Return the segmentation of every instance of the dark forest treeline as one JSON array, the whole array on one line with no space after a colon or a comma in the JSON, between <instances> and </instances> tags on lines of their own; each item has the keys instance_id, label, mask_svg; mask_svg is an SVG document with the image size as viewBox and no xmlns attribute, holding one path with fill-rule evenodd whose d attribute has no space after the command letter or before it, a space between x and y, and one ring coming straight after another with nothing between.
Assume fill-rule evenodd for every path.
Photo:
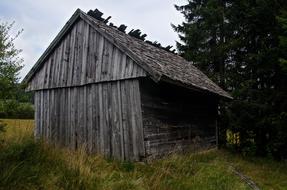
<instances>
[{"instance_id":1,"label":"dark forest treeline","mask_svg":"<svg viewBox=\"0 0 287 190\"><path fill-rule=\"evenodd\" d=\"M226 130L228 129L235 133L239 133L240 139L239 143L235 145L235 149L247 153L257 154L262 156L271 155L278 159L287 158L287 1L283 0L190 0L184 5L175 7L185 16L185 22L180 25L172 27L179 33L181 42L177 42L177 47L181 55L193 62L222 87L231 93L234 98L231 102L221 104L221 119L220 123L221 135L225 138ZM225 144L224 139L222 143Z\"/></svg>"}]
</instances>

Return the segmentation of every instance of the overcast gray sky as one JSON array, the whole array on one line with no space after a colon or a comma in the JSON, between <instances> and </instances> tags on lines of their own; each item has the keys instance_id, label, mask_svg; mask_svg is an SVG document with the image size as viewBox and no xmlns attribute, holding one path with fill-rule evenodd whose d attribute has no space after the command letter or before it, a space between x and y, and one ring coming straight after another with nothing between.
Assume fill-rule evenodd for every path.
<instances>
[{"instance_id":1,"label":"overcast gray sky","mask_svg":"<svg viewBox=\"0 0 287 190\"><path fill-rule=\"evenodd\" d=\"M173 31L170 25L171 23L178 24L183 21L183 16L174 8L174 4L182 5L187 1L185 0L145 0L141 1L127 0L116 1L116 0L34 0L1 0L0 5L0 20L9 22L16 21L14 29L19 30L23 27L24 31L15 43L17 48L23 49L21 55L24 59L24 67L19 75L23 78L31 68L74 12L78 8L86 12L91 9L97 8L104 13L103 17L111 16L113 17L109 20L116 25L124 24L128 26L127 31L134 28L139 29L148 35L147 40L157 41L164 45L171 45L175 46L175 41L178 40L177 34Z\"/></svg>"}]
</instances>

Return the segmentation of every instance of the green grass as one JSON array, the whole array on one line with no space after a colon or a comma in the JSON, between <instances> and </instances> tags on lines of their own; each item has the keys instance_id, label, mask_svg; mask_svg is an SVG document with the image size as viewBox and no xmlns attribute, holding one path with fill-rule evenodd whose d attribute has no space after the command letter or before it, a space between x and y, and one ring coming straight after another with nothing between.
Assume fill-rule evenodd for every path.
<instances>
[{"instance_id":1,"label":"green grass","mask_svg":"<svg viewBox=\"0 0 287 190\"><path fill-rule=\"evenodd\" d=\"M230 165L252 178L261 189L287 189L287 164L281 163L266 159L254 158L246 158L223 151L212 150L202 153L183 155L172 155L167 158L154 161L148 164L140 163L123 162L114 160L108 160L98 155L88 156L83 150L73 151L61 148L54 148L42 142L34 142L33 137L33 121L25 120L2 120L7 124L6 131L0 134L0 189L90 189L121 190L136 189L145 189L156 190L160 189L169 190L183 190L187 189L204 190L246 190L250 188L244 183L233 172Z\"/></svg>"}]
</instances>

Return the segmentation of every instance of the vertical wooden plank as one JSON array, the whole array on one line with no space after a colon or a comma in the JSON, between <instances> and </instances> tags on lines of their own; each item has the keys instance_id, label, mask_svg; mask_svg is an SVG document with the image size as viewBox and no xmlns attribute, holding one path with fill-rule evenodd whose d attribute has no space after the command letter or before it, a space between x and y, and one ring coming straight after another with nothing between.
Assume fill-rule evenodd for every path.
<instances>
[{"instance_id":1,"label":"vertical wooden plank","mask_svg":"<svg viewBox=\"0 0 287 190\"><path fill-rule=\"evenodd\" d=\"M38 95L39 101L38 99L39 105L38 109L39 107L38 111L39 110L38 118L39 116L39 124L38 122L39 126L39 130L40 138L43 138L42 127L42 118L40 117L42 117L41 113L42 109L42 99L41 95L42 97L42 92L40 91L38 91L39 94Z\"/></svg>"},{"instance_id":2,"label":"vertical wooden plank","mask_svg":"<svg viewBox=\"0 0 287 190\"><path fill-rule=\"evenodd\" d=\"M120 76L122 76L119 78L123 79L125 76L125 72L127 64L127 57L125 54L122 56L121 65L120 72L121 72Z\"/></svg>"},{"instance_id":3,"label":"vertical wooden plank","mask_svg":"<svg viewBox=\"0 0 287 190\"><path fill-rule=\"evenodd\" d=\"M58 72L60 72L61 62L62 44L62 42L57 49L55 51L55 63L56 65L55 70L53 74L54 74L53 79L53 87L58 86L59 78L60 73Z\"/></svg>"},{"instance_id":4,"label":"vertical wooden plank","mask_svg":"<svg viewBox=\"0 0 287 190\"><path fill-rule=\"evenodd\" d=\"M91 73L92 65L91 61L92 59L92 55L91 51L95 51L93 49L94 43L93 34L90 26L89 28L87 40L87 51L86 66L85 70L86 74L85 80L85 84L88 84L94 82L91 79Z\"/></svg>"},{"instance_id":5,"label":"vertical wooden plank","mask_svg":"<svg viewBox=\"0 0 287 190\"><path fill-rule=\"evenodd\" d=\"M54 121L53 123L55 127L55 141L54 141L56 145L59 144L59 127L58 123L59 119L58 116L59 112L58 108L59 110L59 91L56 89L52 90L54 91L54 115L53 117Z\"/></svg>"},{"instance_id":6,"label":"vertical wooden plank","mask_svg":"<svg viewBox=\"0 0 287 190\"><path fill-rule=\"evenodd\" d=\"M102 94L103 92L103 97L102 102L103 100L103 106L104 122L103 126L104 136L104 155L107 156L111 156L111 145L110 124L109 116L110 112L110 83L103 83Z\"/></svg>"},{"instance_id":7,"label":"vertical wooden plank","mask_svg":"<svg viewBox=\"0 0 287 190\"><path fill-rule=\"evenodd\" d=\"M79 148L85 146L85 128L86 122L84 116L85 118L85 95L86 97L85 89L81 88L77 88L78 94L78 102L77 106L78 114L77 116L79 119L76 126L78 130L78 142ZM86 88L85 86L84 88Z\"/></svg>"},{"instance_id":8,"label":"vertical wooden plank","mask_svg":"<svg viewBox=\"0 0 287 190\"><path fill-rule=\"evenodd\" d=\"M127 89L126 85L127 81L122 81L121 84L121 91L122 113L122 121L123 129L124 153L124 158L125 160L129 160L131 159L130 154L131 150L129 144L130 146L129 130L130 126L128 117L129 117L128 113L130 112L130 108L128 104L128 99L129 99L127 91Z\"/></svg>"},{"instance_id":9,"label":"vertical wooden plank","mask_svg":"<svg viewBox=\"0 0 287 190\"><path fill-rule=\"evenodd\" d=\"M98 153L98 129L98 109L97 94L98 94L96 90L96 86L95 84L91 84L91 103L92 107L91 114L91 129L92 147L92 153Z\"/></svg>"},{"instance_id":10,"label":"vertical wooden plank","mask_svg":"<svg viewBox=\"0 0 287 190\"><path fill-rule=\"evenodd\" d=\"M66 35L61 43L63 43L62 53L61 60L61 70L59 78L59 83L58 87L66 87L66 85L64 83L64 79L66 71L66 60L67 62L66 55L67 43L69 34L67 34L67 37Z\"/></svg>"},{"instance_id":11,"label":"vertical wooden plank","mask_svg":"<svg viewBox=\"0 0 287 190\"><path fill-rule=\"evenodd\" d=\"M54 143L56 142L56 126L55 121L56 113L55 108L56 110L55 103L55 90L51 90L51 112L52 110L51 117L51 131L52 133L51 142Z\"/></svg>"},{"instance_id":12,"label":"vertical wooden plank","mask_svg":"<svg viewBox=\"0 0 287 190\"><path fill-rule=\"evenodd\" d=\"M103 81L107 79L108 77L108 72L110 61L110 57L112 56L111 53L112 50L110 50L111 48L111 44L105 39L103 55L102 65L101 68L100 77L100 81Z\"/></svg>"},{"instance_id":13,"label":"vertical wooden plank","mask_svg":"<svg viewBox=\"0 0 287 190\"><path fill-rule=\"evenodd\" d=\"M46 132L47 130L46 134L46 138L47 142L50 142L50 99L49 94L50 96L50 90L47 90L46 93L46 97L47 107L45 108L46 114L46 120L45 118L46 122Z\"/></svg>"},{"instance_id":14,"label":"vertical wooden plank","mask_svg":"<svg viewBox=\"0 0 287 190\"><path fill-rule=\"evenodd\" d=\"M47 88L46 84L47 85L48 76L50 63L49 65L49 59L47 59L44 64L42 70L44 70L45 75L44 76L44 81L42 85L42 88Z\"/></svg>"},{"instance_id":15,"label":"vertical wooden plank","mask_svg":"<svg viewBox=\"0 0 287 190\"><path fill-rule=\"evenodd\" d=\"M95 150L95 152L100 153L101 151L101 130L100 123L101 125L100 118L100 103L99 96L100 98L99 89L100 84L93 84L93 92L95 96L94 96L93 100L94 108L93 112L95 119L94 125L93 127L95 132L94 136L95 142L94 142L96 147Z\"/></svg>"},{"instance_id":16,"label":"vertical wooden plank","mask_svg":"<svg viewBox=\"0 0 287 190\"><path fill-rule=\"evenodd\" d=\"M120 68L121 54L121 53L118 48L114 48L112 64L111 69L112 67L111 71L111 75L110 80L114 80L119 79Z\"/></svg>"},{"instance_id":17,"label":"vertical wooden plank","mask_svg":"<svg viewBox=\"0 0 287 190\"><path fill-rule=\"evenodd\" d=\"M132 63L134 66L133 70L134 69L132 73L132 76L130 77L137 77L144 76L144 74L143 70L140 66L136 65L138 64L136 63L132 60Z\"/></svg>"},{"instance_id":18,"label":"vertical wooden plank","mask_svg":"<svg viewBox=\"0 0 287 190\"><path fill-rule=\"evenodd\" d=\"M66 113L66 126L67 124L66 129L66 146L70 148L71 148L71 100L70 102L71 96L71 88L67 88L67 95L66 100L67 98Z\"/></svg>"},{"instance_id":19,"label":"vertical wooden plank","mask_svg":"<svg viewBox=\"0 0 287 190\"><path fill-rule=\"evenodd\" d=\"M49 106L50 108L49 101L49 90L46 90L45 93L45 123L46 139L48 143L49 141L49 122L50 124L49 117Z\"/></svg>"},{"instance_id":20,"label":"vertical wooden plank","mask_svg":"<svg viewBox=\"0 0 287 190\"><path fill-rule=\"evenodd\" d=\"M36 136L39 140L41 138L40 129L40 113L39 115L40 109L39 110L40 106L40 102L39 91L36 91L35 94L35 117L36 125L35 130Z\"/></svg>"},{"instance_id":21,"label":"vertical wooden plank","mask_svg":"<svg viewBox=\"0 0 287 190\"><path fill-rule=\"evenodd\" d=\"M82 104L79 106L81 106L80 111L81 109L81 123L79 123L79 124L81 128L81 138L82 144L86 149L87 147L88 140L87 129L87 98L87 85L81 87L81 94L82 94L81 98Z\"/></svg>"},{"instance_id":22,"label":"vertical wooden plank","mask_svg":"<svg viewBox=\"0 0 287 190\"><path fill-rule=\"evenodd\" d=\"M122 109L123 103L122 105L121 92L122 94L121 89L121 83L122 83L121 81L117 81L116 83L116 87L117 93L116 93L118 104L116 112L117 112L119 117L118 120L119 130L120 140L119 145L120 143L120 157L123 161L124 159L124 135L123 124Z\"/></svg>"},{"instance_id":23,"label":"vertical wooden plank","mask_svg":"<svg viewBox=\"0 0 287 190\"><path fill-rule=\"evenodd\" d=\"M81 63L80 64L79 58L80 46L81 40L80 42L81 32L81 28L82 22L79 21L75 27L76 27L75 43L74 50L74 59L73 63L74 63L72 68L73 70L72 76L72 80L71 84L75 85L79 85L79 67Z\"/></svg>"},{"instance_id":24,"label":"vertical wooden plank","mask_svg":"<svg viewBox=\"0 0 287 190\"><path fill-rule=\"evenodd\" d=\"M69 50L70 43L70 39L71 35L70 33L66 36L65 41L63 52L63 63L62 61L63 67L61 81L61 86L67 86L68 71L69 57L70 48Z\"/></svg>"},{"instance_id":25,"label":"vertical wooden plank","mask_svg":"<svg viewBox=\"0 0 287 190\"><path fill-rule=\"evenodd\" d=\"M66 123L67 117L67 112L66 108L67 102L67 88L63 88L62 90L63 90L62 102L61 107L61 116L62 120L61 124L62 132L62 145L65 146L66 144L66 130L68 126L67 125L67 121Z\"/></svg>"},{"instance_id":26,"label":"vertical wooden plank","mask_svg":"<svg viewBox=\"0 0 287 190\"><path fill-rule=\"evenodd\" d=\"M49 106L50 108L49 101L49 90L45 90L45 124L46 138L49 143Z\"/></svg>"},{"instance_id":27,"label":"vertical wooden plank","mask_svg":"<svg viewBox=\"0 0 287 190\"><path fill-rule=\"evenodd\" d=\"M71 121L70 120L71 124L71 144L73 149L76 149L76 121L75 123L76 117L76 112L75 114L76 106L76 88L71 88L71 93L70 97L71 105L71 111L70 115Z\"/></svg>"},{"instance_id":28,"label":"vertical wooden plank","mask_svg":"<svg viewBox=\"0 0 287 190\"><path fill-rule=\"evenodd\" d=\"M61 135L60 140L61 146L65 146L66 138L65 132L66 130L66 112L65 108L67 96L67 88L60 88L59 91L61 91L61 96L60 100L61 98L60 107L60 115L59 113L60 119L60 123ZM60 80L62 80L61 78ZM64 53L63 54L64 56Z\"/></svg>"},{"instance_id":29,"label":"vertical wooden plank","mask_svg":"<svg viewBox=\"0 0 287 190\"><path fill-rule=\"evenodd\" d=\"M55 132L56 134L55 129L55 101L54 103L55 97L55 90L52 90L50 91L51 95L51 102L50 106L51 106L50 114L51 128L51 135L50 142L53 143L56 141L55 136Z\"/></svg>"},{"instance_id":30,"label":"vertical wooden plank","mask_svg":"<svg viewBox=\"0 0 287 190\"><path fill-rule=\"evenodd\" d=\"M36 76L37 80L35 80L35 84L34 84L36 88L38 88L39 82L38 77L39 79L39 73L37 73Z\"/></svg>"},{"instance_id":31,"label":"vertical wooden plank","mask_svg":"<svg viewBox=\"0 0 287 190\"><path fill-rule=\"evenodd\" d=\"M137 133L138 133L136 124L136 113L135 106L136 108L135 101L135 88L133 80L130 80L128 81L129 85L129 95L130 113L130 117L129 117L131 124L130 132L131 144L133 152L132 159L133 160L138 160L138 155L137 138Z\"/></svg>"},{"instance_id":32,"label":"vertical wooden plank","mask_svg":"<svg viewBox=\"0 0 287 190\"><path fill-rule=\"evenodd\" d=\"M43 86L45 73L44 74L45 70L42 66L42 69L39 70L37 74L38 74L37 81L37 87L38 89L42 89Z\"/></svg>"},{"instance_id":33,"label":"vertical wooden plank","mask_svg":"<svg viewBox=\"0 0 287 190\"><path fill-rule=\"evenodd\" d=\"M78 29L77 31L77 35L76 39L77 39L76 58L76 67L74 75L75 75L75 79L74 84L80 85L81 83L82 65L83 64L82 60L83 54L83 34L84 24L85 24L83 20L80 20L78 24L77 25Z\"/></svg>"},{"instance_id":34,"label":"vertical wooden plank","mask_svg":"<svg viewBox=\"0 0 287 190\"><path fill-rule=\"evenodd\" d=\"M108 132L108 126L107 122L108 120L107 118L108 114L107 107L107 85L103 83L102 86L102 91L99 93L102 93L102 125L101 125L103 133L102 132L103 138L103 147L104 145L103 153L106 157L108 154L109 148L107 144L108 144L108 138L110 138L106 135L108 135L107 130Z\"/></svg>"},{"instance_id":35,"label":"vertical wooden plank","mask_svg":"<svg viewBox=\"0 0 287 190\"><path fill-rule=\"evenodd\" d=\"M62 75L63 69L63 59L64 53L65 39L63 39L63 40L60 44L59 48L56 50L59 52L58 55L58 59L57 63L58 61L57 65L58 63L58 68L56 80L57 88L59 85L60 87L62 83L62 79L63 73Z\"/></svg>"},{"instance_id":36,"label":"vertical wooden plank","mask_svg":"<svg viewBox=\"0 0 287 190\"><path fill-rule=\"evenodd\" d=\"M37 109L38 107L37 113L38 111L37 118L38 116L37 128L38 126L39 137L42 138L41 127L41 91L37 91L37 96L38 102Z\"/></svg>"},{"instance_id":37,"label":"vertical wooden plank","mask_svg":"<svg viewBox=\"0 0 287 190\"><path fill-rule=\"evenodd\" d=\"M55 89L56 95L55 99L56 105L56 116L55 114L56 122L56 128L57 126L56 130L57 138L56 144L57 142L57 146L61 145L62 132L61 129L61 119L62 121L61 114L61 104L62 98L61 100L62 94L62 90L60 89Z\"/></svg>"},{"instance_id":38,"label":"vertical wooden plank","mask_svg":"<svg viewBox=\"0 0 287 190\"><path fill-rule=\"evenodd\" d=\"M51 55L49 59L50 60L49 63L49 70L48 71L49 73L47 77L47 86L49 89L52 85L52 79L53 71L54 63L54 59L52 55Z\"/></svg>"},{"instance_id":39,"label":"vertical wooden plank","mask_svg":"<svg viewBox=\"0 0 287 190\"><path fill-rule=\"evenodd\" d=\"M53 60L53 66L51 72L51 76L50 74L51 79L50 88L53 88L55 85L55 77L57 69L57 53L55 50L51 55L51 56Z\"/></svg>"},{"instance_id":40,"label":"vertical wooden plank","mask_svg":"<svg viewBox=\"0 0 287 190\"><path fill-rule=\"evenodd\" d=\"M98 86L99 102L99 123L100 139L100 152L103 153L105 152L105 134L104 130L106 126L105 125L105 115L103 107L104 106L103 103L103 88L102 83L99 83Z\"/></svg>"},{"instance_id":41,"label":"vertical wooden plank","mask_svg":"<svg viewBox=\"0 0 287 190\"><path fill-rule=\"evenodd\" d=\"M53 111L54 106L53 103L54 105L53 98L53 90L49 90L49 131L50 135L49 138L49 142L52 142L53 140L53 128L54 122L53 124L53 119L54 109Z\"/></svg>"},{"instance_id":42,"label":"vertical wooden plank","mask_svg":"<svg viewBox=\"0 0 287 190\"><path fill-rule=\"evenodd\" d=\"M81 79L81 83L82 85L86 83L87 79L87 72L88 56L89 42L88 44L89 36L89 24L85 23L84 23L83 27L83 31L82 36L83 34L82 47L82 60Z\"/></svg>"},{"instance_id":43,"label":"vertical wooden plank","mask_svg":"<svg viewBox=\"0 0 287 190\"><path fill-rule=\"evenodd\" d=\"M75 149L78 149L80 144L80 139L79 124L80 122L79 111L80 97L79 90L76 86L74 89L74 105L75 103L74 112L74 131L75 135L74 133L75 143Z\"/></svg>"},{"instance_id":44,"label":"vertical wooden plank","mask_svg":"<svg viewBox=\"0 0 287 190\"><path fill-rule=\"evenodd\" d=\"M111 87L108 92L109 96L109 114L108 113L110 124L110 128L109 132L110 138L111 156L115 158L117 158L116 141L116 114L114 114L114 106L115 102L113 101L114 99L114 93L113 88L114 90L113 84L115 84L111 82L110 84Z\"/></svg>"},{"instance_id":45,"label":"vertical wooden plank","mask_svg":"<svg viewBox=\"0 0 287 190\"><path fill-rule=\"evenodd\" d=\"M138 151L139 155L138 154L139 159L144 158L145 156L144 138L143 123L142 113L141 104L141 96L140 92L139 81L136 79L132 80L134 81L135 101L135 105L136 121L136 125L137 135L136 139Z\"/></svg>"},{"instance_id":46,"label":"vertical wooden plank","mask_svg":"<svg viewBox=\"0 0 287 190\"><path fill-rule=\"evenodd\" d=\"M59 69L58 68L59 66L58 61L58 57L59 51L58 53L57 48L53 53L53 55L52 55L54 58L54 66L53 70L54 69L52 73L52 86L50 87L53 87L57 85L57 81L56 79L58 75L58 73L57 73Z\"/></svg>"},{"instance_id":47,"label":"vertical wooden plank","mask_svg":"<svg viewBox=\"0 0 287 190\"><path fill-rule=\"evenodd\" d=\"M95 81L96 66L98 58L98 53L99 47L97 47L99 38L96 32L93 28L90 27L89 38L89 42L88 40L89 45L88 58L88 70L87 68L88 76L88 81L86 81L90 83L94 81Z\"/></svg>"},{"instance_id":48,"label":"vertical wooden plank","mask_svg":"<svg viewBox=\"0 0 287 190\"><path fill-rule=\"evenodd\" d=\"M43 135L46 140L47 140L48 135L47 134L47 128L46 123L47 119L46 117L47 105L48 107L47 102L47 95L46 97L47 93L46 93L47 91L45 90L40 91L43 93L43 97L42 112L42 116L41 120L42 119Z\"/></svg>"},{"instance_id":49,"label":"vertical wooden plank","mask_svg":"<svg viewBox=\"0 0 287 190\"><path fill-rule=\"evenodd\" d=\"M66 123L66 134L65 132L66 138L66 142L65 142L67 147L71 148L71 115L70 117L71 113L71 100L70 102L71 96L71 88L67 88L67 95L66 99L67 99L66 109L66 113L65 113L67 118Z\"/></svg>"},{"instance_id":50,"label":"vertical wooden plank","mask_svg":"<svg viewBox=\"0 0 287 190\"><path fill-rule=\"evenodd\" d=\"M88 102L87 104L88 108L87 113L88 114L87 117L88 139L88 149L90 153L92 153L94 148L94 142L93 136L95 132L94 129L93 125L95 121L94 122L93 109L93 97L95 93L95 92L91 91L93 90L93 85L89 85L88 88L87 98Z\"/></svg>"},{"instance_id":51,"label":"vertical wooden plank","mask_svg":"<svg viewBox=\"0 0 287 190\"><path fill-rule=\"evenodd\" d=\"M97 40L98 46L97 44L98 49L97 56L98 58L96 63L95 76L95 81L100 81L101 79L102 65L104 54L104 49L106 45L105 44L106 42L103 36L98 33L97 34Z\"/></svg>"},{"instance_id":52,"label":"vertical wooden plank","mask_svg":"<svg viewBox=\"0 0 287 190\"><path fill-rule=\"evenodd\" d=\"M38 95L38 91L36 91L34 95L34 104L35 110L34 114L35 122L34 135L36 139L39 139L39 126L38 121L39 123L39 118L38 114L39 112L38 107L39 105L38 98L39 100Z\"/></svg>"},{"instance_id":53,"label":"vertical wooden plank","mask_svg":"<svg viewBox=\"0 0 287 190\"><path fill-rule=\"evenodd\" d=\"M41 108L41 122L42 134L45 139L48 139L46 138L46 134L45 119L45 111L46 105L45 96L45 92L43 89L41 92L42 95L41 96L42 101Z\"/></svg>"},{"instance_id":54,"label":"vertical wooden plank","mask_svg":"<svg viewBox=\"0 0 287 190\"><path fill-rule=\"evenodd\" d=\"M57 117L56 119L57 115L57 93L56 89L53 89L52 92L52 97L53 95L52 100L52 117L53 133L53 140L52 138L53 143L57 142Z\"/></svg>"},{"instance_id":55,"label":"vertical wooden plank","mask_svg":"<svg viewBox=\"0 0 287 190\"><path fill-rule=\"evenodd\" d=\"M35 74L37 75L37 81L36 79L35 84L36 88L38 88L40 83L40 73Z\"/></svg>"},{"instance_id":56,"label":"vertical wooden plank","mask_svg":"<svg viewBox=\"0 0 287 190\"><path fill-rule=\"evenodd\" d=\"M44 123L43 116L43 109L44 105L43 107L44 104L43 91L40 91L40 131L41 137L45 138L43 128L43 121Z\"/></svg>"},{"instance_id":57,"label":"vertical wooden plank","mask_svg":"<svg viewBox=\"0 0 287 190\"><path fill-rule=\"evenodd\" d=\"M125 74L125 78L128 77L128 78L132 76L133 69L134 65L132 60L129 58L127 60L127 65Z\"/></svg>"},{"instance_id":58,"label":"vertical wooden plank","mask_svg":"<svg viewBox=\"0 0 287 190\"><path fill-rule=\"evenodd\" d=\"M120 159L121 157L121 142L120 131L119 112L118 110L119 106L118 97L118 93L117 82L111 82L111 111L110 115L111 127L111 131L112 139L111 137L112 152L112 156L115 158Z\"/></svg>"},{"instance_id":59,"label":"vertical wooden plank","mask_svg":"<svg viewBox=\"0 0 287 190\"><path fill-rule=\"evenodd\" d=\"M58 110L59 110L58 116L57 116L59 120L58 122L59 124L58 123L59 129L59 145L61 146L63 145L64 137L64 132L63 134L64 128L63 130L64 126L63 124L64 120L64 116L63 112L64 114L63 106L65 93L65 89L63 88L59 89L58 90L59 94L58 98L59 102L58 104L59 108Z\"/></svg>"},{"instance_id":60,"label":"vertical wooden plank","mask_svg":"<svg viewBox=\"0 0 287 190\"><path fill-rule=\"evenodd\" d=\"M70 38L71 34L69 33L66 37L64 52L63 59L63 67L62 82L61 80L62 86L66 86L65 87L67 86L68 69L67 69L69 62L69 55L70 51L69 50L70 42Z\"/></svg>"},{"instance_id":61,"label":"vertical wooden plank","mask_svg":"<svg viewBox=\"0 0 287 190\"><path fill-rule=\"evenodd\" d=\"M57 113L55 117L56 117L57 134L57 145L60 146L62 145L63 134L62 133L62 122L63 118L62 111L63 93L63 89L55 89L56 93L56 113Z\"/></svg>"},{"instance_id":62,"label":"vertical wooden plank","mask_svg":"<svg viewBox=\"0 0 287 190\"><path fill-rule=\"evenodd\" d=\"M113 44L110 43L109 50L109 57L107 67L108 65L107 70L106 79L104 80L109 81L113 80L113 71L115 67L115 57L116 59L115 55L116 56L115 52L116 48Z\"/></svg>"},{"instance_id":63,"label":"vertical wooden plank","mask_svg":"<svg viewBox=\"0 0 287 190\"><path fill-rule=\"evenodd\" d=\"M74 26L72 30L71 31L71 35L69 49L69 61L67 69L68 70L67 83L68 86L71 86L73 82L74 67L75 63L75 53L76 41L77 27Z\"/></svg>"}]
</instances>

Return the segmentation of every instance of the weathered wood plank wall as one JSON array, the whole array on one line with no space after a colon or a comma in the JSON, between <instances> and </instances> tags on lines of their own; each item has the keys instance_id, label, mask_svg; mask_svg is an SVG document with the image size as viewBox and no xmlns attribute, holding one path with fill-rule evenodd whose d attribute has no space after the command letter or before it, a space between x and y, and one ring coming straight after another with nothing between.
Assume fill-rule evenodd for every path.
<instances>
[{"instance_id":1,"label":"weathered wood plank wall","mask_svg":"<svg viewBox=\"0 0 287 190\"><path fill-rule=\"evenodd\" d=\"M125 80L86 85L81 87L74 87L35 91L35 109L36 122L35 137L42 138L53 144L65 146L75 149L84 146L90 153L101 153L106 156L126 160L140 160L145 156L143 136L142 116L140 103L139 84L137 79Z\"/></svg>"},{"instance_id":2,"label":"weathered wood plank wall","mask_svg":"<svg viewBox=\"0 0 287 190\"><path fill-rule=\"evenodd\" d=\"M150 80L146 79L142 79L140 83L140 87L143 116L144 136L147 159L151 159L175 152L190 151L213 147L216 145L216 131L217 101L214 97L207 96L179 87L165 83L157 84Z\"/></svg>"},{"instance_id":3,"label":"weathered wood plank wall","mask_svg":"<svg viewBox=\"0 0 287 190\"><path fill-rule=\"evenodd\" d=\"M28 84L27 90L36 90L54 88L65 87L80 86L91 83L120 80L125 79L146 76L146 72L120 50L91 27L84 20L79 20L73 27L70 32L66 35L60 43L46 60L42 67Z\"/></svg>"},{"instance_id":4,"label":"weathered wood plank wall","mask_svg":"<svg viewBox=\"0 0 287 190\"><path fill-rule=\"evenodd\" d=\"M27 89L35 91L35 117L36 123L35 136L46 140L51 143L70 147L74 149L84 146L90 153L100 153L106 156L126 160L140 160L144 158L152 158L178 151L183 151L193 148L215 146L215 124L217 112L217 101L215 97L201 94L197 94L193 91L165 83L155 84L151 79L143 78L147 76L146 72L124 53L83 20L78 20L72 28L50 55L29 83Z\"/></svg>"}]
</instances>

